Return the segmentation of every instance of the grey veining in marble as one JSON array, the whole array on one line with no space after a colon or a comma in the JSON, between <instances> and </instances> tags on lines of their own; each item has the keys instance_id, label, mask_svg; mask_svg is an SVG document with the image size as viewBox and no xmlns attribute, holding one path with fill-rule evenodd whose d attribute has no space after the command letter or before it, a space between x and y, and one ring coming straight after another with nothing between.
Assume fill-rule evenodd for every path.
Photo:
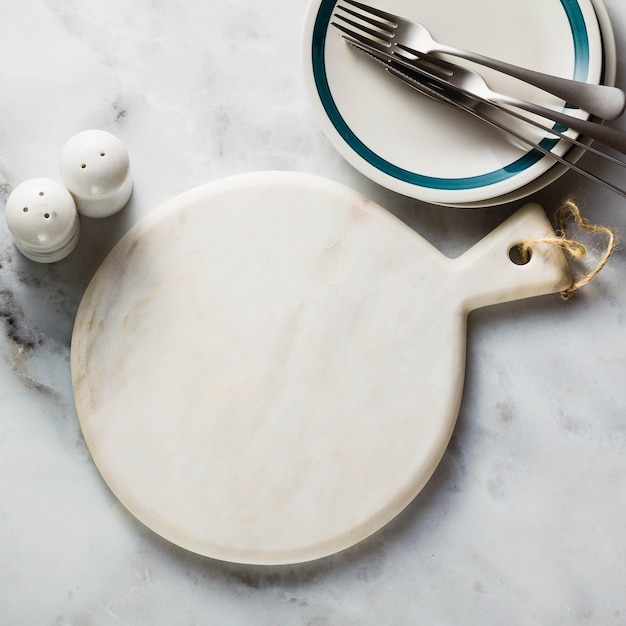
<instances>
[{"instance_id":1,"label":"grey veining in marble","mask_svg":"<svg viewBox=\"0 0 626 626\"><path fill-rule=\"evenodd\" d=\"M3 29L0 44L0 214L12 188L31 177L59 178L58 161L62 145L81 129L100 128L118 136L130 151L135 189L127 209L105 220L82 219L79 246L68 258L46 267L22 258L5 228L0 228L0 622L3 626L208 625L550 624L622 624L626 622L626 401L624 391L626 340L625 258L622 245L596 280L567 304L554 295L483 309L470 314L466 381L458 424L442 462L424 491L400 516L371 538L346 552L302 566L246 567L195 556L161 539L132 518L106 487L92 461L78 425L71 392L69 346L74 317L83 292L105 255L131 226L158 205L182 191L231 174L276 169L312 172L346 184L389 209L449 256L458 256L512 213L519 205L469 211L439 208L398 196L361 177L334 152L315 123L300 78L300 29L306 1L184 3L175 1L0 0ZM531 198L552 214L563 195L574 194L591 222L626 230L625 203L571 173ZM617 0L605 0L613 23L620 62L626 47L626 7ZM609 177L616 172L589 156L584 164ZM622 65L618 66L618 84L625 87Z\"/></svg>"}]
</instances>

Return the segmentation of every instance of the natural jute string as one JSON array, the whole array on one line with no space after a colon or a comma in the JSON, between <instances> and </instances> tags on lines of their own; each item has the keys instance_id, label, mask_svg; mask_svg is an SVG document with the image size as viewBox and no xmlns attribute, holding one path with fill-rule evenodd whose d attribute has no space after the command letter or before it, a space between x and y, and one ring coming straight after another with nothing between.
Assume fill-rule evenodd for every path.
<instances>
[{"instance_id":1,"label":"natural jute string","mask_svg":"<svg viewBox=\"0 0 626 626\"><path fill-rule=\"evenodd\" d=\"M580 209L572 199L565 199L557 211L558 230L555 237L542 239L528 240L519 245L522 261L527 262L530 258L530 252L533 245L540 243L555 245L561 247L572 260L579 261L587 255L587 248L582 244L572 239L567 236L567 221L569 216L573 217L574 223L578 228L590 233L605 235L607 239L606 248L596 267L571 284L568 288L560 292L561 296L564 300L569 300L584 286L591 282L604 267L607 263L616 246L616 236L615 231L608 227L589 224L588 220L582 216Z\"/></svg>"}]
</instances>

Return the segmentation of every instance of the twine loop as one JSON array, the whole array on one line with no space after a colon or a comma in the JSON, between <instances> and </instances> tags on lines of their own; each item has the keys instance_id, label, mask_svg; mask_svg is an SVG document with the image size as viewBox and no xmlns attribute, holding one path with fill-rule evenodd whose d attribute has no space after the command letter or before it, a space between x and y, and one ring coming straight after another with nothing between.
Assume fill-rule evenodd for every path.
<instances>
[{"instance_id":1,"label":"twine loop","mask_svg":"<svg viewBox=\"0 0 626 626\"><path fill-rule=\"evenodd\" d=\"M587 249L585 245L567 236L567 223L569 218L573 218L574 224L581 230L593 234L604 235L607 239L605 250L596 266L577 280L573 280L571 285L559 293L564 300L569 300L584 286L591 282L605 266L616 247L616 232L607 226L593 225L582 215L579 206L571 199L565 199L559 208L556 215L558 224L558 229L555 237L527 240L520 244L519 249L523 261L527 262L530 258L532 246L541 243L559 246L573 261L581 261L587 256Z\"/></svg>"}]
</instances>

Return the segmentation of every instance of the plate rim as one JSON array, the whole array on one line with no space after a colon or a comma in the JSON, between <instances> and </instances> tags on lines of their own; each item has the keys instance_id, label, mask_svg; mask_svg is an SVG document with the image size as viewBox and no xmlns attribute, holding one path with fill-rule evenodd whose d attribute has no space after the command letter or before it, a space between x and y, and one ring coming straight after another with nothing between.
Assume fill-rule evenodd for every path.
<instances>
[{"instance_id":1,"label":"plate rim","mask_svg":"<svg viewBox=\"0 0 626 626\"><path fill-rule=\"evenodd\" d=\"M387 188L417 199L444 205L483 201L513 192L538 178L552 167L554 163L545 163L538 167L543 171L533 172L546 157L535 150L528 150L513 162L493 171L471 176L452 178L429 176L407 170L385 160L368 147L350 128L332 97L332 91L325 74L325 50L330 18L337 0L311 0L303 31L303 53L305 74L318 119L324 132L337 151L354 167L367 177ZM594 68L590 68L590 57L597 55L601 67L604 55L599 24L595 19L593 25L584 14L583 7L597 17L592 0L558 0L569 21L575 47L574 77L579 79L587 77ZM543 138L541 145L550 149L562 140ZM595 47L595 28L598 32L598 51ZM502 189L494 189L493 185L499 185Z\"/></svg>"}]
</instances>

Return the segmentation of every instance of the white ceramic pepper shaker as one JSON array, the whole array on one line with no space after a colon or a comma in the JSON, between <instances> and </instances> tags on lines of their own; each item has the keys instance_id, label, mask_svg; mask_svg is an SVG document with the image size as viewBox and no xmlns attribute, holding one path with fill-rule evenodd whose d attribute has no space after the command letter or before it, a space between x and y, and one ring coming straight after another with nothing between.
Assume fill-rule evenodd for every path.
<instances>
[{"instance_id":1,"label":"white ceramic pepper shaker","mask_svg":"<svg viewBox=\"0 0 626 626\"><path fill-rule=\"evenodd\" d=\"M130 173L130 162L128 152L120 140L111 133L100 130L86 130L72 137L62 149L60 160L60 172L62 180L73 196L79 213L88 217L102 218L112 215L120 210L128 203L132 190L132 179Z\"/></svg>"},{"instance_id":2,"label":"white ceramic pepper shaker","mask_svg":"<svg viewBox=\"0 0 626 626\"><path fill-rule=\"evenodd\" d=\"M8 227L14 239L15 245L22 254L31 260L43 263L55 262L65 257L76 247L79 236L79 221L76 207L73 197L63 185L56 181L45 178L35 178L23 182L14 189L7 200L5 214Z\"/></svg>"}]
</instances>

